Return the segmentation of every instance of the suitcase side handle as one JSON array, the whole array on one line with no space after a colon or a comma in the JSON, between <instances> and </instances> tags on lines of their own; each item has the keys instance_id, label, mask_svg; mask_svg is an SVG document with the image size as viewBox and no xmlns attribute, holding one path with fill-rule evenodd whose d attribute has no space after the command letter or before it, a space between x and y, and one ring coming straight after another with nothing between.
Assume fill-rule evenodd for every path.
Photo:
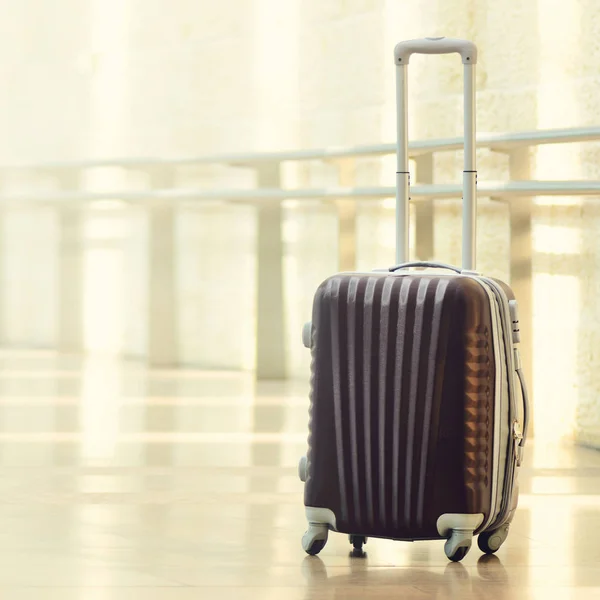
<instances>
[{"instance_id":1,"label":"suitcase side handle","mask_svg":"<svg viewBox=\"0 0 600 600\"><path fill-rule=\"evenodd\" d=\"M448 264L435 262L423 261L415 261L413 262L408 262L393 266L389 268L389 272L394 272L398 270L407 268L412 267L435 268L439 268L448 269L460 274L462 273L461 269L457 267Z\"/></svg>"},{"instance_id":2,"label":"suitcase side handle","mask_svg":"<svg viewBox=\"0 0 600 600\"><path fill-rule=\"evenodd\" d=\"M467 40L453 38L439 37L428 37L421 39L416 39L403 41L397 44L394 51L396 63L403 64L408 64L411 54L444 54L457 53L461 55L463 64L476 64L477 60L477 49L474 43Z\"/></svg>"},{"instance_id":3,"label":"suitcase side handle","mask_svg":"<svg viewBox=\"0 0 600 600\"><path fill-rule=\"evenodd\" d=\"M517 463L520 467L523 459L524 446L526 441L529 424L529 416L530 410L528 393L524 375L521 362L520 354L517 348L514 349L515 369L520 384L523 407L523 420L520 429L517 433Z\"/></svg>"},{"instance_id":4,"label":"suitcase side handle","mask_svg":"<svg viewBox=\"0 0 600 600\"><path fill-rule=\"evenodd\" d=\"M409 259L409 211L410 189L409 160L408 150L407 71L408 59L412 53L440 54L458 52L463 57L464 71L464 152L462 230L462 267L467 270L476 270L476 186L477 180L475 146L475 66L477 58L476 45L469 41L446 38L427 38L423 40L411 40L399 43L395 49L396 80L397 130L396 210L396 262L400 264Z\"/></svg>"}]
</instances>

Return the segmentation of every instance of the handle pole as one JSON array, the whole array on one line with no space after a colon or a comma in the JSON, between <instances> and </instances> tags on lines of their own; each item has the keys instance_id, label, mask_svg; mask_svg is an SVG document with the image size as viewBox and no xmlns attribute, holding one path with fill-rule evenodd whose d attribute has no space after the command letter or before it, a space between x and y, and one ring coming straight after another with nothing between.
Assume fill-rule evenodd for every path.
<instances>
[{"instance_id":1,"label":"handle pole","mask_svg":"<svg viewBox=\"0 0 600 600\"><path fill-rule=\"evenodd\" d=\"M462 263L463 269L474 270L476 263L476 226L477 208L476 185L477 181L475 137L476 131L475 106L475 64L464 64L464 158L463 181L463 204L462 211L463 219L462 230Z\"/></svg>"},{"instance_id":2,"label":"handle pole","mask_svg":"<svg viewBox=\"0 0 600 600\"><path fill-rule=\"evenodd\" d=\"M397 118L397 158L396 181L396 263L400 264L409 260L409 190L410 182L408 148L407 88L407 66L399 63L396 68L396 96Z\"/></svg>"}]
</instances>

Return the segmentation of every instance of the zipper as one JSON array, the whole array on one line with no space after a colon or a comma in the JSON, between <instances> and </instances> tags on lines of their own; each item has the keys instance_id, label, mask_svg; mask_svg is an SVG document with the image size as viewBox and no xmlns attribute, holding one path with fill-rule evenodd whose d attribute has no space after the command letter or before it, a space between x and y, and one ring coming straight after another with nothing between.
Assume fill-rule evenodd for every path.
<instances>
[{"instance_id":1,"label":"zipper","mask_svg":"<svg viewBox=\"0 0 600 600\"><path fill-rule=\"evenodd\" d=\"M503 324L502 331L505 348L508 378L509 400L509 421L511 425L509 433L510 437L507 454L507 467L505 471L505 479L503 489L503 494L500 511L489 527L490 531L503 522L509 512L513 489L515 469L518 465L519 447L523 436L521 425L517 418L516 396L514 388L514 369L510 368L514 359L514 350L510 333L512 330L507 298L501 287L492 280L485 277L484 281L494 289L500 308L500 313Z\"/></svg>"}]
</instances>

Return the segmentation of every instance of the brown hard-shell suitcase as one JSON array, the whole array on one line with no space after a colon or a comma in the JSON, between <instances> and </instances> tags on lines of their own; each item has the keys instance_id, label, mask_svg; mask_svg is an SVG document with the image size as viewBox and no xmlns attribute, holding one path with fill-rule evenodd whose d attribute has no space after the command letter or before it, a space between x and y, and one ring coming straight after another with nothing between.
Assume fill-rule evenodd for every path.
<instances>
[{"instance_id":1,"label":"brown hard-shell suitcase","mask_svg":"<svg viewBox=\"0 0 600 600\"><path fill-rule=\"evenodd\" d=\"M517 477L527 430L527 395L518 353L519 331L516 298L507 284L474 272L476 208L474 74L477 52L472 42L444 38L404 41L396 46L398 117L397 220L397 266L385 271L335 274L322 283L315 294L312 319L302 335L312 354L308 450L300 463L300 477L305 483L305 507L309 528L302 540L306 553L317 554L326 544L329 530L347 533L355 549L360 551L368 536L404 540L446 539L445 552L452 561L462 560L477 533L480 550L492 554L504 543L518 501ZM463 269L438 263L407 262L409 189L406 96L406 69L411 53L439 54L452 52L461 54L465 73L465 164L463 174Z\"/></svg>"}]
</instances>

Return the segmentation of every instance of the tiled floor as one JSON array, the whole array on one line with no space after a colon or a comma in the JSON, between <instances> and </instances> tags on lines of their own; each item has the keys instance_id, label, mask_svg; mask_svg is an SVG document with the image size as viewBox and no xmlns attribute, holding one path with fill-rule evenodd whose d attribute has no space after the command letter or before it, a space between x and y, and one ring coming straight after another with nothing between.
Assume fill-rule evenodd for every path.
<instances>
[{"instance_id":1,"label":"tiled floor","mask_svg":"<svg viewBox=\"0 0 600 600\"><path fill-rule=\"evenodd\" d=\"M526 599L600 599L600 452L538 443L530 448L522 481L521 506L509 538L497 557L484 558L475 547L461 564L449 564L440 542L401 543L370 539L365 558L351 558L346 536L333 534L319 558L305 557L299 542L305 527L302 503L302 485L296 475L297 460L305 449L307 413L306 386L302 383L255 385L250 376L189 371L148 372L141 365L57 357L49 353L0 353L0 597L12 600L138 600L300 600L344 598Z\"/></svg>"}]
</instances>

